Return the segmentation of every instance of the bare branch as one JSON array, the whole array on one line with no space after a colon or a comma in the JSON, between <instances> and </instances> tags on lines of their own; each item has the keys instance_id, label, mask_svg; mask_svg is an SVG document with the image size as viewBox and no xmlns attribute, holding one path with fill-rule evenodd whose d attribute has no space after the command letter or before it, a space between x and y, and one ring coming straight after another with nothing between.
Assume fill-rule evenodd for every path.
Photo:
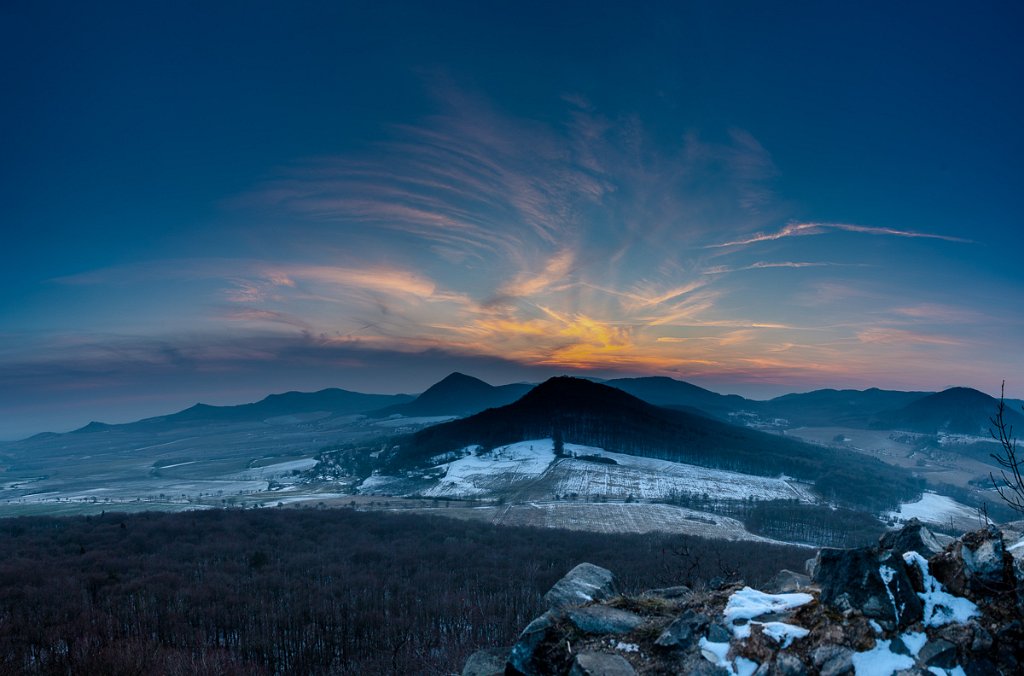
<instances>
[{"instance_id":1,"label":"bare branch","mask_svg":"<svg viewBox=\"0 0 1024 676\"><path fill-rule=\"evenodd\" d=\"M1013 433L1013 427L1006 422L1005 411L1005 381L1003 381L995 416L990 419L990 435L1001 444L1001 453L991 455L1001 468L999 482L990 471L990 480L1001 499L1017 512L1024 514L1024 476L1022 472L1024 459L1017 457L1017 441Z\"/></svg>"}]
</instances>

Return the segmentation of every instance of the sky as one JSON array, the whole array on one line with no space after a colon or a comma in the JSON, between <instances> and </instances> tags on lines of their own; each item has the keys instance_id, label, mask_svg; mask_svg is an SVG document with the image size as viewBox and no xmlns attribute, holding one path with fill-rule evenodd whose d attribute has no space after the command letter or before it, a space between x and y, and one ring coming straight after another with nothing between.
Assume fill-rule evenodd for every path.
<instances>
[{"instance_id":1,"label":"sky","mask_svg":"<svg viewBox=\"0 0 1024 676\"><path fill-rule=\"evenodd\" d=\"M935 390L957 385L1024 395L1024 228L1021 205L1024 158L1024 12L1017 3L626 2L15 2L0 6L0 129L0 439L71 429L94 419L118 423L203 403L242 403L276 392L336 387L365 392L419 392L455 369L500 385L565 373L597 376L668 375L713 389L761 398L824 387Z\"/></svg>"}]
</instances>

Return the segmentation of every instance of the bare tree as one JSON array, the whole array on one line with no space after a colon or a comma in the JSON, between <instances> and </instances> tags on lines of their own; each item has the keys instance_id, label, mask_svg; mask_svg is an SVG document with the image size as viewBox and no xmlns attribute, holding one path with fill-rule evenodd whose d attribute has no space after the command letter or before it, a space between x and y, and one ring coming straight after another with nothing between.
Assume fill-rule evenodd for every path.
<instances>
[{"instance_id":1,"label":"bare tree","mask_svg":"<svg viewBox=\"0 0 1024 676\"><path fill-rule=\"evenodd\" d=\"M1005 421L1005 381L1003 381L996 415L991 419L990 435L1001 444L1001 452L990 455L1001 467L999 481L990 471L990 480L1001 498L1012 508L1019 513L1024 514L1024 476L1022 476L1022 467L1024 459L1017 456L1017 440L1014 436L1012 426Z\"/></svg>"}]
</instances>

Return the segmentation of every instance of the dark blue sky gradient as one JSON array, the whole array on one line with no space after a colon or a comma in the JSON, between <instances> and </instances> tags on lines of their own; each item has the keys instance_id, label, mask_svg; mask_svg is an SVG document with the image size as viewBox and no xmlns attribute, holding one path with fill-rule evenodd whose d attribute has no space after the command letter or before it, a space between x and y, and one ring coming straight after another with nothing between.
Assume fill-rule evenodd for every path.
<instances>
[{"instance_id":1,"label":"dark blue sky gradient","mask_svg":"<svg viewBox=\"0 0 1024 676\"><path fill-rule=\"evenodd\" d=\"M533 379L554 372L665 373L720 389L758 395L823 386L926 388L966 383L993 392L1004 376L1015 393L1024 393L1020 187L1024 182L1022 11L1016 3L638 3L386 3L12 2L0 9L0 129L0 217L5 234L0 273L0 417L22 421L0 426L0 437L173 409L196 401L245 401L275 390L335 386L382 391L420 390L459 364L495 381ZM827 225L749 242L752 237L807 223ZM385 368L425 351L433 357L407 369Z\"/></svg>"}]
</instances>

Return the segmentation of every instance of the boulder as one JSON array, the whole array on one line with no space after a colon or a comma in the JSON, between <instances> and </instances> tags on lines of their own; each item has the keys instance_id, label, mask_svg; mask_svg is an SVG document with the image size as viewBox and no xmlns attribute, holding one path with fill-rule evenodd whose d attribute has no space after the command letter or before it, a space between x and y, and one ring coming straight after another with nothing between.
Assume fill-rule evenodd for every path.
<instances>
[{"instance_id":1,"label":"boulder","mask_svg":"<svg viewBox=\"0 0 1024 676\"><path fill-rule=\"evenodd\" d=\"M544 595L543 600L549 609L561 609L580 606L617 595L617 587L614 575L608 570L589 563L580 563L561 579Z\"/></svg>"},{"instance_id":2,"label":"boulder","mask_svg":"<svg viewBox=\"0 0 1024 676\"><path fill-rule=\"evenodd\" d=\"M654 589L646 591L641 594L641 598L657 598L669 601L685 600L694 594L688 586L674 586L672 587Z\"/></svg>"},{"instance_id":3,"label":"boulder","mask_svg":"<svg viewBox=\"0 0 1024 676\"><path fill-rule=\"evenodd\" d=\"M669 649L688 649L693 645L698 642L704 630L710 624L710 618L703 614L698 613L692 610L688 610L674 620L662 633L655 642L656 646Z\"/></svg>"},{"instance_id":4,"label":"boulder","mask_svg":"<svg viewBox=\"0 0 1024 676\"><path fill-rule=\"evenodd\" d=\"M569 672L570 676L635 676L636 672L627 660L619 655L591 652L582 652L577 655Z\"/></svg>"},{"instance_id":5,"label":"boulder","mask_svg":"<svg viewBox=\"0 0 1024 676\"><path fill-rule=\"evenodd\" d=\"M817 648L812 652L811 657L814 665L822 676L842 676L853 673L854 669L852 660L854 651L847 647L832 645L824 645Z\"/></svg>"},{"instance_id":6,"label":"boulder","mask_svg":"<svg viewBox=\"0 0 1024 676\"><path fill-rule=\"evenodd\" d=\"M919 661L928 667L935 667L943 669L951 669L956 666L957 658L957 646L953 643L940 638L929 640L921 649L918 655Z\"/></svg>"},{"instance_id":7,"label":"boulder","mask_svg":"<svg viewBox=\"0 0 1024 676\"><path fill-rule=\"evenodd\" d=\"M908 551L915 551L928 558L942 551L943 547L931 532L918 519L913 518L900 530L887 532L879 539L879 548L890 551L901 556Z\"/></svg>"},{"instance_id":8,"label":"boulder","mask_svg":"<svg viewBox=\"0 0 1024 676\"><path fill-rule=\"evenodd\" d=\"M809 672L807 667L797 656L790 653L780 652L777 656L775 662L775 669L774 673L780 676L806 676Z\"/></svg>"},{"instance_id":9,"label":"boulder","mask_svg":"<svg viewBox=\"0 0 1024 676\"><path fill-rule=\"evenodd\" d=\"M462 671L460 676L502 676L505 672L505 668L510 648L492 648L478 651L472 654L468 659Z\"/></svg>"},{"instance_id":10,"label":"boulder","mask_svg":"<svg viewBox=\"0 0 1024 676\"><path fill-rule=\"evenodd\" d=\"M933 576L952 593L959 596L975 596L992 597L1016 590L1017 582L1013 557L1006 549L1000 531L992 526L981 530L965 534L950 547L929 559L929 569Z\"/></svg>"},{"instance_id":11,"label":"boulder","mask_svg":"<svg viewBox=\"0 0 1024 676\"><path fill-rule=\"evenodd\" d=\"M908 626L922 619L922 604L912 586L901 557L890 552L866 547L846 550L822 549L816 557L813 580L820 588L820 602L848 616L859 612L868 618L877 620L883 627L894 628Z\"/></svg>"},{"instance_id":12,"label":"boulder","mask_svg":"<svg viewBox=\"0 0 1024 676\"><path fill-rule=\"evenodd\" d=\"M624 634L634 630L644 623L644 619L637 614L623 610L601 605L594 605L581 608L571 609L567 612L568 619L576 628L585 633L602 635L609 634Z\"/></svg>"},{"instance_id":13,"label":"boulder","mask_svg":"<svg viewBox=\"0 0 1024 676\"><path fill-rule=\"evenodd\" d=\"M531 622L521 633L517 641L508 654L506 668L506 673L521 674L528 676L533 676L545 673L545 669L538 662L536 652L554 630L556 622L556 616L554 612L549 610Z\"/></svg>"},{"instance_id":14,"label":"boulder","mask_svg":"<svg viewBox=\"0 0 1024 676\"><path fill-rule=\"evenodd\" d=\"M785 593L794 592L807 587L811 581L810 576L784 569L776 574L761 590L770 593Z\"/></svg>"}]
</instances>

